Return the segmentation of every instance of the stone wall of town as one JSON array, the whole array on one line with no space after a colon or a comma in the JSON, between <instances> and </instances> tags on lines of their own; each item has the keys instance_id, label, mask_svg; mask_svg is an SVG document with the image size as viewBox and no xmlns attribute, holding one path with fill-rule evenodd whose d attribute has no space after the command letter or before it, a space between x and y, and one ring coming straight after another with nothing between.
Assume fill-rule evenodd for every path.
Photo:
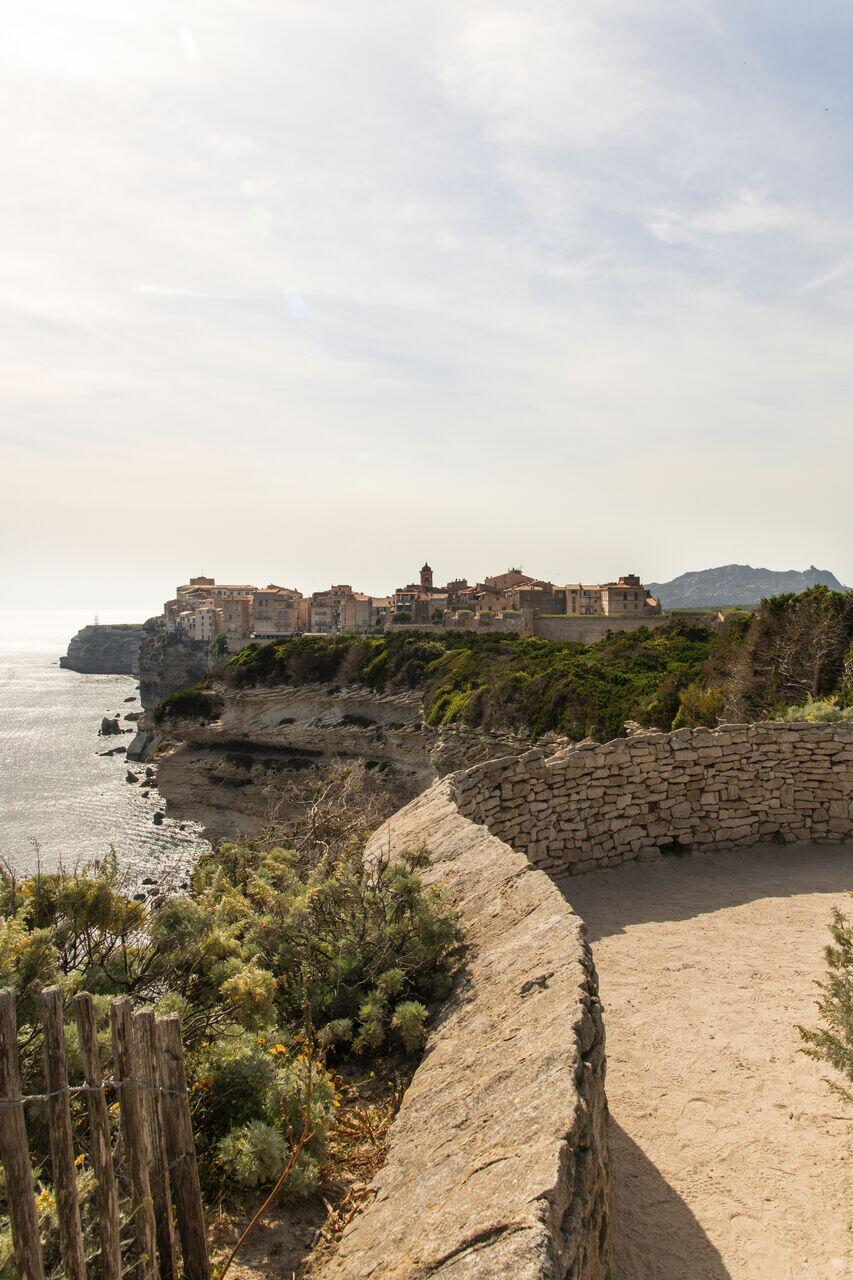
<instances>
[{"instance_id":1,"label":"stone wall of town","mask_svg":"<svg viewBox=\"0 0 853 1280\"><path fill-rule=\"evenodd\" d=\"M667 852L724 850L768 841L795 842L838 841L853 837L853 724L830 725L765 723L642 735L601 744L585 742L550 755L536 748L514 759L493 760L453 776L453 790L461 812L526 854L533 864L548 871L576 873L633 860L649 861Z\"/></svg>"},{"instance_id":2,"label":"stone wall of town","mask_svg":"<svg viewBox=\"0 0 853 1280\"><path fill-rule=\"evenodd\" d=\"M427 875L457 909L466 947L464 967L452 995L437 1015L424 1055L390 1131L386 1163L372 1182L372 1202L347 1226L336 1254L322 1271L322 1280L474 1280L605 1280L609 1273L610 1185L603 1025L596 976L582 923L548 877L532 869L524 856L459 814L446 777L392 817L374 840L371 852L384 856L426 843L432 856Z\"/></svg>"}]
</instances>

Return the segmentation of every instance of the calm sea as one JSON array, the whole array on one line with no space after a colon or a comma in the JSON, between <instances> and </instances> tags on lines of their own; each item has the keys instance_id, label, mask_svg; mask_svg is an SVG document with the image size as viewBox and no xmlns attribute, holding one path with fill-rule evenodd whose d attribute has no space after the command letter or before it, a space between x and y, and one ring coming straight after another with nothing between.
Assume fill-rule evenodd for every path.
<instances>
[{"instance_id":1,"label":"calm sea","mask_svg":"<svg viewBox=\"0 0 853 1280\"><path fill-rule=\"evenodd\" d=\"M131 742L131 736L99 738L101 716L140 710L136 679L127 676L85 675L61 669L57 663L71 636L93 617L75 612L0 612L0 854L20 874L33 871L39 863L45 870L78 864L103 856L114 846L121 864L133 880L180 873L206 845L199 828L167 819L161 827L153 825L152 818L161 803L155 790L145 799L140 786L126 783L125 755L103 756L102 751ZM126 613L99 615L102 623L145 620Z\"/></svg>"}]
</instances>

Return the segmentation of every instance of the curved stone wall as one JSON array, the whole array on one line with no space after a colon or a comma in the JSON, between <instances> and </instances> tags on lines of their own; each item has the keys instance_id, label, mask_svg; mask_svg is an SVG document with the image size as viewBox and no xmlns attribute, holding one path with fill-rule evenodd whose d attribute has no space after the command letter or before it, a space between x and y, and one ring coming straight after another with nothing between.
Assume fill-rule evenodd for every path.
<instances>
[{"instance_id":1,"label":"curved stone wall","mask_svg":"<svg viewBox=\"0 0 853 1280\"><path fill-rule=\"evenodd\" d=\"M666 851L729 849L767 841L800 842L840 841L853 835L853 724L830 725L763 723L643 735L602 744L584 743L549 756L536 749L514 759L494 760L453 776L453 791L461 812L523 852L533 864L548 871L578 873L631 860L652 860Z\"/></svg>"},{"instance_id":2,"label":"curved stone wall","mask_svg":"<svg viewBox=\"0 0 853 1280\"><path fill-rule=\"evenodd\" d=\"M323 1280L423 1280L427 1277L456 1280L606 1280L609 1268L608 1230L610 1199L603 1027L595 972L582 923L547 876L530 868L525 857L459 814L445 778L393 817L374 842L374 850L393 853L427 842L432 857L427 877L438 884L459 912L467 949L464 973L436 1021L426 1051L391 1129L387 1161L372 1184L376 1198L346 1229L335 1257L322 1269Z\"/></svg>"},{"instance_id":3,"label":"curved stone wall","mask_svg":"<svg viewBox=\"0 0 853 1280\"><path fill-rule=\"evenodd\" d=\"M321 1280L609 1280L610 1187L603 1026L595 971L581 922L549 877L530 865L575 872L660 856L666 848L724 849L769 840L836 841L853 836L853 726L758 725L641 736L604 744L582 744L550 756L538 750L476 766L444 778L392 817L374 839L371 852L390 855L425 843L432 857L427 875L454 902L468 946L465 973L433 1025L425 1054L392 1127L386 1163L373 1182L374 1199L348 1227Z\"/></svg>"}]
</instances>

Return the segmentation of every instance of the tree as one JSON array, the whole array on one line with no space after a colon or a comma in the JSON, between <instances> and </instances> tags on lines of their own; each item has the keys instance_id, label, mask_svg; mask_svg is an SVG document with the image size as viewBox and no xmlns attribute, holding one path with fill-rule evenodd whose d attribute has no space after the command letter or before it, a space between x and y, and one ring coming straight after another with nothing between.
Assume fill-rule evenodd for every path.
<instances>
[{"instance_id":1,"label":"tree","mask_svg":"<svg viewBox=\"0 0 853 1280\"><path fill-rule=\"evenodd\" d=\"M801 1051L817 1060L827 1062L853 1086L853 921L836 908L829 929L833 942L824 952L829 971L826 981L818 984L822 994L817 1006L824 1024L815 1030L798 1027L799 1031L807 1047ZM827 1078L829 1089L853 1105L853 1089Z\"/></svg>"}]
</instances>

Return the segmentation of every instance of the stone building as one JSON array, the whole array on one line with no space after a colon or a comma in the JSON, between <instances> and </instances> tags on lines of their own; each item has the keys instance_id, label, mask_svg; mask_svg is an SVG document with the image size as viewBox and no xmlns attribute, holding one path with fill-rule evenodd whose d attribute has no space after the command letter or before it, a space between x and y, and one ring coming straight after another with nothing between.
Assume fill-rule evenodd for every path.
<instances>
[{"instance_id":1,"label":"stone building","mask_svg":"<svg viewBox=\"0 0 853 1280\"><path fill-rule=\"evenodd\" d=\"M257 591L253 599L252 633L255 638L261 640L294 634L304 629L300 624L307 614L300 608L303 601L302 593L297 590L270 584L265 588Z\"/></svg>"},{"instance_id":2,"label":"stone building","mask_svg":"<svg viewBox=\"0 0 853 1280\"><path fill-rule=\"evenodd\" d=\"M600 584L567 584L565 588L566 600L565 613L571 616L584 616L601 615L611 617L625 617L660 614L661 610L659 602L652 598L636 574L624 574L615 582Z\"/></svg>"},{"instance_id":3,"label":"stone building","mask_svg":"<svg viewBox=\"0 0 853 1280\"><path fill-rule=\"evenodd\" d=\"M400 614L412 622L422 624L431 623L438 612L443 613L447 607L450 589L435 587L433 571L429 564L425 563L421 568L418 583L411 583L396 589L393 600L394 615ZM463 585L464 580L457 580L451 585L457 589Z\"/></svg>"},{"instance_id":4,"label":"stone building","mask_svg":"<svg viewBox=\"0 0 853 1280\"><path fill-rule=\"evenodd\" d=\"M617 616L661 613L660 603L653 599L636 574L626 574L621 576L617 582L602 584L601 589L602 612L607 616Z\"/></svg>"}]
</instances>

